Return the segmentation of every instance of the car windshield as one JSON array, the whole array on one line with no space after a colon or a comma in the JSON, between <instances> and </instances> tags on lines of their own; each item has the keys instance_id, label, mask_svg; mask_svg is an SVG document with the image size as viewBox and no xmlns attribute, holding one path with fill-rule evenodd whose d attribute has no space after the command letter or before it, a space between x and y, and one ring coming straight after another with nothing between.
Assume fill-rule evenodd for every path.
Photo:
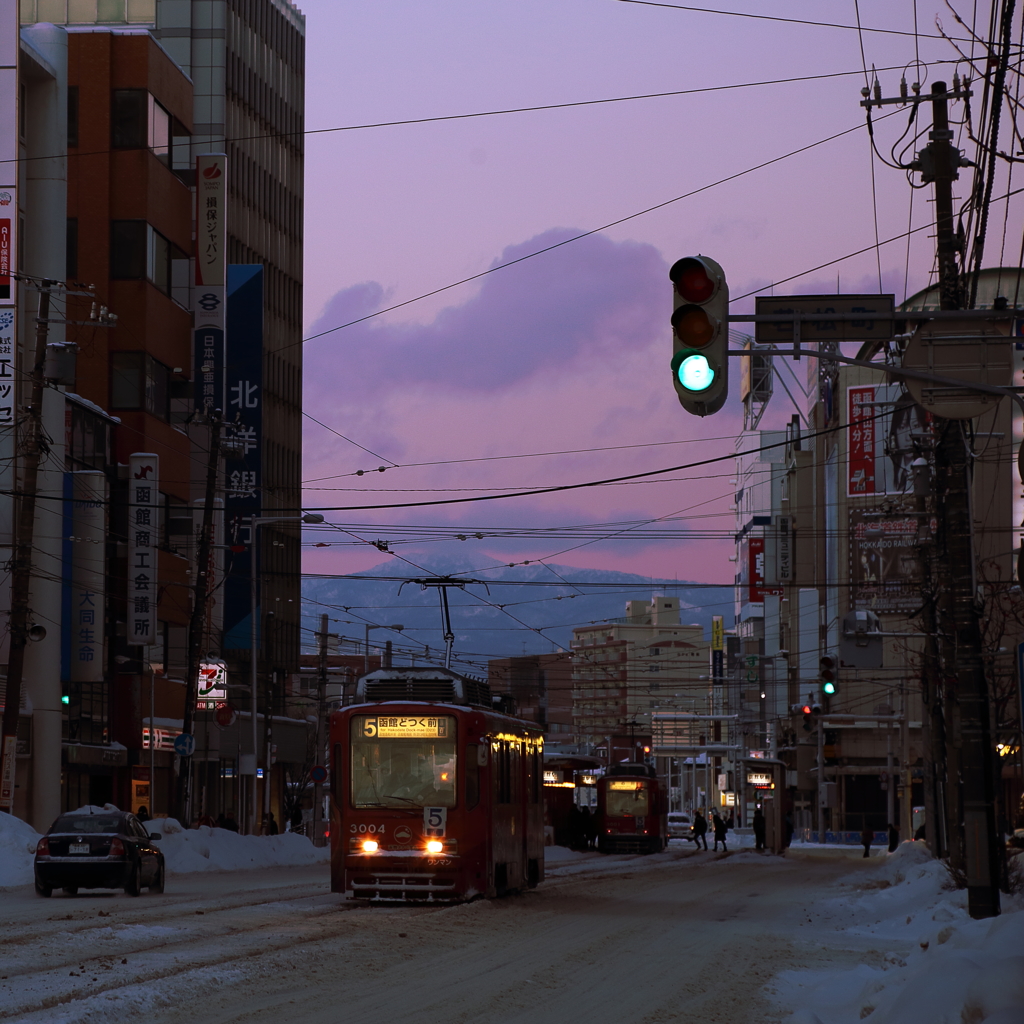
<instances>
[{"instance_id":1,"label":"car windshield","mask_svg":"<svg viewBox=\"0 0 1024 1024\"><path fill-rule=\"evenodd\" d=\"M69 833L117 833L123 831L123 820L120 816L104 815L69 815L58 818L50 830L50 834Z\"/></svg>"},{"instance_id":2,"label":"car windshield","mask_svg":"<svg viewBox=\"0 0 1024 1024\"><path fill-rule=\"evenodd\" d=\"M351 799L355 808L392 807L454 806L456 769L455 720L449 716L415 718L411 717L357 716L352 719Z\"/></svg>"}]
</instances>

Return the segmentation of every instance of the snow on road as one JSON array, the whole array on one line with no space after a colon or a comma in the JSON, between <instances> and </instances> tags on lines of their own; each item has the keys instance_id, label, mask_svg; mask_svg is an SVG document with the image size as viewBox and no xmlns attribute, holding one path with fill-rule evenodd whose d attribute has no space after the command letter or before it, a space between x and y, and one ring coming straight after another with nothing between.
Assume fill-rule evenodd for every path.
<instances>
[{"instance_id":1,"label":"snow on road","mask_svg":"<svg viewBox=\"0 0 1024 1024\"><path fill-rule=\"evenodd\" d=\"M142 1014L153 1024L257 1024L295 1018L309 1024L449 1021L460 1024L653 1024L665 1022L839 1024L866 1019L899 1024L1007 1024L1024 1020L1023 970L1013 961L1024 948L1024 915L1018 902L996 921L972 922L963 908L963 893L943 891L944 870L909 843L895 856L859 860L859 851L794 849L784 859L745 851L721 855L674 842L666 853L647 857L550 850L546 882L525 896L452 907L363 906L329 893L326 865L311 864L264 870L170 875L166 894L133 899L118 893L37 899L29 886L0 893L0 1019L36 1024L107 1024L111 1018Z\"/></svg>"}]
</instances>

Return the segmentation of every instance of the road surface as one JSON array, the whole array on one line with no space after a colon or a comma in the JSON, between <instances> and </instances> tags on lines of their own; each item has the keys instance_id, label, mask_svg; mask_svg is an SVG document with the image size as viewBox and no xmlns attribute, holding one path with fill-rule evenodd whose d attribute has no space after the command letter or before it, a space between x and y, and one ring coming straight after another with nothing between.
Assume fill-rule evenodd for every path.
<instances>
[{"instance_id":1,"label":"road surface","mask_svg":"<svg viewBox=\"0 0 1024 1024\"><path fill-rule=\"evenodd\" d=\"M28 888L0 893L0 1019L44 1024L109 1021L144 1014L148 1024L256 1024L300 1019L305 1024L434 1024L662 1024L668 1022L739 1024L778 1020L766 988L779 970L878 963L884 953L845 935L835 949L801 938L804 908L833 888L837 878L861 867L841 851L790 851L785 859L748 852L724 856L673 847L653 857L598 857L554 865L542 887L523 896L452 907L364 906L329 893L325 866L170 877L164 895L81 894L40 899Z\"/></svg>"}]
</instances>

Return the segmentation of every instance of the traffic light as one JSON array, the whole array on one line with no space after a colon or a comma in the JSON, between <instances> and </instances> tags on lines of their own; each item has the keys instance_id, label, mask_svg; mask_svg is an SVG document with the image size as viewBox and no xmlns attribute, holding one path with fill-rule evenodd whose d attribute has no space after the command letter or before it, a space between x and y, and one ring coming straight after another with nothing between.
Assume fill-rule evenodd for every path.
<instances>
[{"instance_id":1,"label":"traffic light","mask_svg":"<svg viewBox=\"0 0 1024 1024\"><path fill-rule=\"evenodd\" d=\"M671 320L673 331L673 356L671 362L673 381L680 403L689 413L701 416L715 413L724 405L728 390L728 287L722 267L707 256L691 256L679 260L670 268L669 277L672 282L674 307Z\"/></svg>"},{"instance_id":2,"label":"traffic light","mask_svg":"<svg viewBox=\"0 0 1024 1024\"><path fill-rule=\"evenodd\" d=\"M794 716L798 714L802 715L803 719L803 729L806 733L812 731L822 710L820 705L808 702L804 704L796 704L791 706L791 712Z\"/></svg>"},{"instance_id":3,"label":"traffic light","mask_svg":"<svg viewBox=\"0 0 1024 1024\"><path fill-rule=\"evenodd\" d=\"M823 694L831 696L836 693L837 673L837 661L835 657L831 655L824 655L819 660L819 680Z\"/></svg>"}]
</instances>

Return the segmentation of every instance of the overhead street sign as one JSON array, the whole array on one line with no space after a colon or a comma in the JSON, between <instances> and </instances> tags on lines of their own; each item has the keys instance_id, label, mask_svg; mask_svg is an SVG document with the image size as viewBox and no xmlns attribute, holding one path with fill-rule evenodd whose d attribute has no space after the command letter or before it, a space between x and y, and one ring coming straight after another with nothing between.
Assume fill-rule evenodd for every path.
<instances>
[{"instance_id":1,"label":"overhead street sign","mask_svg":"<svg viewBox=\"0 0 1024 1024\"><path fill-rule=\"evenodd\" d=\"M894 295L863 294L859 295L838 294L832 295L778 296L757 296L755 314L777 316L794 313L821 318L800 320L799 337L801 342L887 340L893 337ZM756 321L755 340L762 344L785 344L794 339L794 321L779 320L770 322ZM864 319L845 319L862 313Z\"/></svg>"}]
</instances>

